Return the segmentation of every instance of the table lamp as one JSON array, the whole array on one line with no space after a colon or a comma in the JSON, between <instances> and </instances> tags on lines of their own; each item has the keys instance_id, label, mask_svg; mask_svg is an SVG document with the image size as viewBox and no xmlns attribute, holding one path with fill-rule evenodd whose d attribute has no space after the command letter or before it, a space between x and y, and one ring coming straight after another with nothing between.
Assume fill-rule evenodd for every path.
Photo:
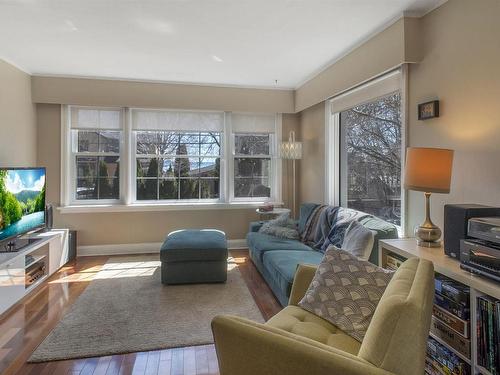
<instances>
[{"instance_id":1,"label":"table lamp","mask_svg":"<svg viewBox=\"0 0 500 375\"><path fill-rule=\"evenodd\" d=\"M441 229L433 223L430 217L430 199L431 193L449 193L451 178L453 158L453 150L432 148L425 148L409 147L407 149L404 188L412 190L425 192L425 222L415 229L415 234L417 238L417 245L427 247L439 247L441 243L440 239L441 235Z\"/></svg>"},{"instance_id":2,"label":"table lamp","mask_svg":"<svg viewBox=\"0 0 500 375\"><path fill-rule=\"evenodd\" d=\"M288 142L282 142L280 149L280 155L282 159L292 160L293 175L292 180L293 178L293 203L292 212L293 218L295 218L296 194L295 179L296 181L296 173L295 160L298 160L302 158L302 142L295 141L295 131L290 131L289 138Z\"/></svg>"}]
</instances>

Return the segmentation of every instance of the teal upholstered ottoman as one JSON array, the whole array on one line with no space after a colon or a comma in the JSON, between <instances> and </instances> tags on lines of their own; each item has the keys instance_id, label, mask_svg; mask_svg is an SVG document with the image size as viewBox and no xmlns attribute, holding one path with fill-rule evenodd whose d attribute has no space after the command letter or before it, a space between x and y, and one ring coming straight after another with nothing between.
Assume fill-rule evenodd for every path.
<instances>
[{"instance_id":1,"label":"teal upholstered ottoman","mask_svg":"<svg viewBox=\"0 0 500 375\"><path fill-rule=\"evenodd\" d=\"M163 244L160 251L161 267L161 280L163 284L211 283L220 282L225 282L227 278L227 257L228 255L227 244L224 232L216 230L204 229L206 230L195 230L191 229L177 231L170 233Z\"/></svg>"}]
</instances>

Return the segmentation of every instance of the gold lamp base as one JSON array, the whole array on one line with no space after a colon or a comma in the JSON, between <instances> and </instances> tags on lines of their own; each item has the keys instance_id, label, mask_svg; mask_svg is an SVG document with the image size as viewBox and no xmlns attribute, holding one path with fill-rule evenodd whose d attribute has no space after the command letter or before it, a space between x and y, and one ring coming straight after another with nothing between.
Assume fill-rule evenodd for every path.
<instances>
[{"instance_id":1,"label":"gold lamp base","mask_svg":"<svg viewBox=\"0 0 500 375\"><path fill-rule=\"evenodd\" d=\"M415 235L417 239L417 245L424 247L433 248L440 247L441 243L440 239L442 234L441 229L432 222L430 218L430 197L431 193L425 193L426 205L426 211L425 209L426 217L424 223L415 229Z\"/></svg>"}]
</instances>

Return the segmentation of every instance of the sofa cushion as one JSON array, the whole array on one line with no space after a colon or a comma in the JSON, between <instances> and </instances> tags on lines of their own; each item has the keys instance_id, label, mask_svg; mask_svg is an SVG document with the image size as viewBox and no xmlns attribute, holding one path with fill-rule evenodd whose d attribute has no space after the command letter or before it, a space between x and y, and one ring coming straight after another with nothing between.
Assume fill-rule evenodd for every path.
<instances>
[{"instance_id":1,"label":"sofa cushion","mask_svg":"<svg viewBox=\"0 0 500 375\"><path fill-rule=\"evenodd\" d=\"M247 242L251 252L252 252L252 256L257 257L261 261L263 260L263 256L265 252L277 250L307 251L313 250L311 248L304 244L296 240L284 239L262 233L256 232L251 232L247 234Z\"/></svg>"},{"instance_id":2,"label":"sofa cushion","mask_svg":"<svg viewBox=\"0 0 500 375\"><path fill-rule=\"evenodd\" d=\"M372 216L368 216L359 220L360 223L367 228L373 231L375 236L374 239L374 243L369 260L371 262L377 265L379 261L378 256L378 244L379 240L386 239L393 239L398 238L398 233L397 229L394 225L383 220Z\"/></svg>"},{"instance_id":3,"label":"sofa cushion","mask_svg":"<svg viewBox=\"0 0 500 375\"><path fill-rule=\"evenodd\" d=\"M360 348L360 343L330 323L323 319L318 317L311 313L296 306L288 306L270 319L266 324L273 327L281 329L294 334L314 340L321 343L352 354L357 355Z\"/></svg>"},{"instance_id":4,"label":"sofa cushion","mask_svg":"<svg viewBox=\"0 0 500 375\"><path fill-rule=\"evenodd\" d=\"M320 263L323 256L323 254L315 250L299 251L287 251L281 250L279 251L274 251L266 252L263 257L263 265L275 284L279 285L280 290L286 292L286 296L289 298L294 277L298 264L311 264L315 265Z\"/></svg>"},{"instance_id":5,"label":"sofa cushion","mask_svg":"<svg viewBox=\"0 0 500 375\"><path fill-rule=\"evenodd\" d=\"M381 219L371 216L367 216L358 220L364 226L369 229L376 232L375 239L389 239L398 238L398 234L397 229L394 225Z\"/></svg>"}]
</instances>

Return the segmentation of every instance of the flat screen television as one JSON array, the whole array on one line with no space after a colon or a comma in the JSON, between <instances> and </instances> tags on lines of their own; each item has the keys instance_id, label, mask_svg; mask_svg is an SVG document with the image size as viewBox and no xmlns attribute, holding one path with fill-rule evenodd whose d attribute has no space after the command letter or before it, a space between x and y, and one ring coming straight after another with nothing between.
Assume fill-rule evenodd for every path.
<instances>
[{"instance_id":1,"label":"flat screen television","mask_svg":"<svg viewBox=\"0 0 500 375\"><path fill-rule=\"evenodd\" d=\"M46 173L45 168L0 168L0 242L7 241L31 231L45 227L45 205Z\"/></svg>"}]
</instances>

